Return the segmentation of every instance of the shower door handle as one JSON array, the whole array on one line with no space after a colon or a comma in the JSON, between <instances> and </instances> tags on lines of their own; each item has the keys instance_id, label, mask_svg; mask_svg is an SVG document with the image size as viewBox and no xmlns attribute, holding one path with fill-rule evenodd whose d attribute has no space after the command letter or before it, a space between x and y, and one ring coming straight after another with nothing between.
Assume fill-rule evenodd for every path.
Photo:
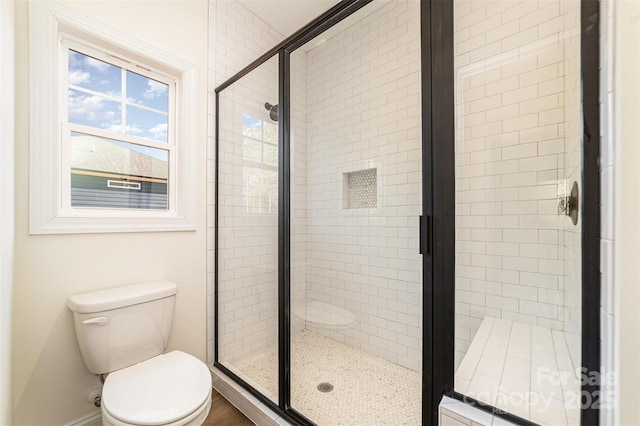
<instances>
[{"instance_id":1,"label":"shower door handle","mask_svg":"<svg viewBox=\"0 0 640 426\"><path fill-rule=\"evenodd\" d=\"M429 215L425 216L420 215L419 218L419 254L424 254L431 255L431 247L432 225L432 216Z\"/></svg>"}]
</instances>

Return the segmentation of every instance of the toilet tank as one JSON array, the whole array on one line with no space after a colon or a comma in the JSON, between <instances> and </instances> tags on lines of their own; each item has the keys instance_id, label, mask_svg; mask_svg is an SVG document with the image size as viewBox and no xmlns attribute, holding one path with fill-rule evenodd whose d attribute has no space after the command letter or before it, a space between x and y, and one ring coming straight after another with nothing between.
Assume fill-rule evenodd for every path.
<instances>
[{"instance_id":1,"label":"toilet tank","mask_svg":"<svg viewBox=\"0 0 640 426\"><path fill-rule=\"evenodd\" d=\"M169 281L155 281L116 287L74 295L69 298L67 306L73 313L74 323L77 339L83 359L89 371L95 374L104 374L130 366L160 354L166 349L172 326L177 288L177 284Z\"/></svg>"}]
</instances>

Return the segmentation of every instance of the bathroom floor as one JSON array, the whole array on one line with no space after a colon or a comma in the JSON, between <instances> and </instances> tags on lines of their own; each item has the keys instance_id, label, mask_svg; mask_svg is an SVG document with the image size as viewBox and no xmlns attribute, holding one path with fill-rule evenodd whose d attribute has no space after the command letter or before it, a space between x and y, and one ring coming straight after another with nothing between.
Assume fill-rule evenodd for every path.
<instances>
[{"instance_id":1,"label":"bathroom floor","mask_svg":"<svg viewBox=\"0 0 640 426\"><path fill-rule=\"evenodd\" d=\"M212 405L209 413L202 426L251 426L255 424L248 419L248 418L214 389L212 392Z\"/></svg>"},{"instance_id":2,"label":"bathroom floor","mask_svg":"<svg viewBox=\"0 0 640 426\"><path fill-rule=\"evenodd\" d=\"M320 425L411 425L419 425L421 420L421 374L308 330L303 330L293 337L291 346L292 368L292 407ZM238 372L258 389L275 399L277 392L277 345L272 345L236 361L228 366ZM330 384L333 388L326 393L318 389L321 384ZM330 386L320 386L325 392Z\"/></svg>"}]
</instances>

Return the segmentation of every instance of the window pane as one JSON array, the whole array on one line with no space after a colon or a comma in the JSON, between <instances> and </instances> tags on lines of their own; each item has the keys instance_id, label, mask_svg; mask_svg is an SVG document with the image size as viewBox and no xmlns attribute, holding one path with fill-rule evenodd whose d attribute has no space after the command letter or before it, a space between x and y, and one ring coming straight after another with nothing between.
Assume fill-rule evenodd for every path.
<instances>
[{"instance_id":1,"label":"window pane","mask_svg":"<svg viewBox=\"0 0 640 426\"><path fill-rule=\"evenodd\" d=\"M105 62L77 52L69 49L69 84L117 97L121 96L121 81L122 75L121 68L112 65Z\"/></svg>"},{"instance_id":2,"label":"window pane","mask_svg":"<svg viewBox=\"0 0 640 426\"><path fill-rule=\"evenodd\" d=\"M94 207L168 210L168 151L72 132L70 145L71 183L71 206L76 207Z\"/></svg>"},{"instance_id":3,"label":"window pane","mask_svg":"<svg viewBox=\"0 0 640 426\"><path fill-rule=\"evenodd\" d=\"M126 88L127 102L142 105L168 113L168 85L132 72L127 71L126 80Z\"/></svg>"},{"instance_id":4,"label":"window pane","mask_svg":"<svg viewBox=\"0 0 640 426\"><path fill-rule=\"evenodd\" d=\"M68 89L68 119L70 123L74 123L115 132L122 132L121 111L121 103L109 100L101 96L89 94L72 89Z\"/></svg>"},{"instance_id":5,"label":"window pane","mask_svg":"<svg viewBox=\"0 0 640 426\"><path fill-rule=\"evenodd\" d=\"M278 150L276 146L265 143L263 146L263 163L269 165L274 166L278 166Z\"/></svg>"},{"instance_id":6,"label":"window pane","mask_svg":"<svg viewBox=\"0 0 640 426\"><path fill-rule=\"evenodd\" d=\"M262 162L261 142L248 138L244 138L243 143L243 159L258 162Z\"/></svg>"},{"instance_id":7,"label":"window pane","mask_svg":"<svg viewBox=\"0 0 640 426\"><path fill-rule=\"evenodd\" d=\"M243 130L243 135L251 137L255 139L262 140L262 120L259 119L246 114L242 114L243 118L242 128Z\"/></svg>"},{"instance_id":8,"label":"window pane","mask_svg":"<svg viewBox=\"0 0 640 426\"><path fill-rule=\"evenodd\" d=\"M163 114L157 113L133 106L127 104L127 112L126 121L127 119L126 133L132 135L150 139L161 142L167 142L168 120L168 116Z\"/></svg>"},{"instance_id":9,"label":"window pane","mask_svg":"<svg viewBox=\"0 0 640 426\"><path fill-rule=\"evenodd\" d=\"M274 144L278 144L278 127L272 123L264 122L263 124L264 128L264 132L263 137L264 141Z\"/></svg>"},{"instance_id":10,"label":"window pane","mask_svg":"<svg viewBox=\"0 0 640 426\"><path fill-rule=\"evenodd\" d=\"M277 171L251 167L243 167L243 195L248 213L272 213L277 211L278 180Z\"/></svg>"}]
</instances>

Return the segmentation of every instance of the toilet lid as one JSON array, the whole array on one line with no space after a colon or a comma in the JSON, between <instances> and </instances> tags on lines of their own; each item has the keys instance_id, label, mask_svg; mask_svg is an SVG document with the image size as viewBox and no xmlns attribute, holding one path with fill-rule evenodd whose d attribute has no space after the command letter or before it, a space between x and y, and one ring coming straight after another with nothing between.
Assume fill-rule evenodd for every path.
<instances>
[{"instance_id":1,"label":"toilet lid","mask_svg":"<svg viewBox=\"0 0 640 426\"><path fill-rule=\"evenodd\" d=\"M103 388L102 399L103 408L112 416L126 423L142 425L161 425L180 420L196 410L205 403L210 394L211 386L211 375L205 363L190 355L177 350L169 353L157 356L133 366L116 371L108 375Z\"/></svg>"}]
</instances>

